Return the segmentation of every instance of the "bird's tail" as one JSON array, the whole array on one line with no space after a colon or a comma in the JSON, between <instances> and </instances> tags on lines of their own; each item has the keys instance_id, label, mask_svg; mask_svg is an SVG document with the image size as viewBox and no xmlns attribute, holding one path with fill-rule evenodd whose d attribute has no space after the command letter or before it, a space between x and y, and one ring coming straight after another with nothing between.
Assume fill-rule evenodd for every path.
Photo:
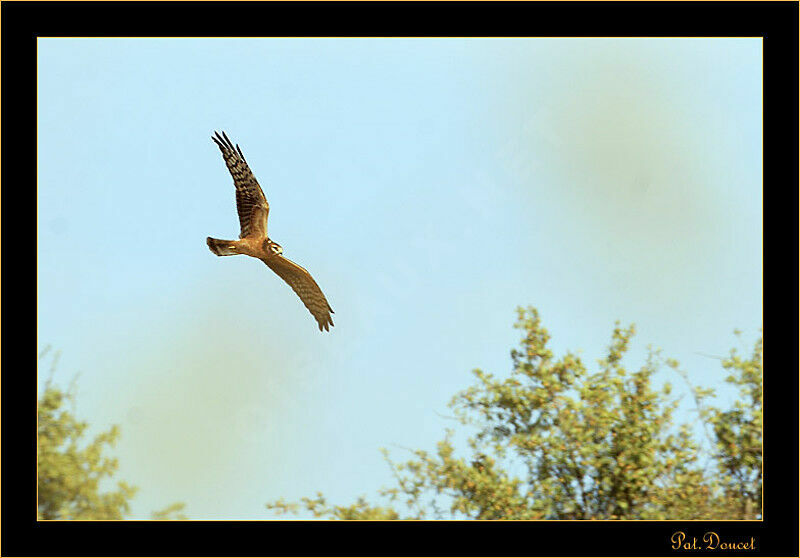
<instances>
[{"instance_id":1,"label":"bird's tail","mask_svg":"<svg viewBox=\"0 0 800 558\"><path fill-rule=\"evenodd\" d=\"M236 255L240 253L237 248L236 241L215 239L211 237L207 237L207 244L210 250L217 256L227 256Z\"/></svg>"}]
</instances>

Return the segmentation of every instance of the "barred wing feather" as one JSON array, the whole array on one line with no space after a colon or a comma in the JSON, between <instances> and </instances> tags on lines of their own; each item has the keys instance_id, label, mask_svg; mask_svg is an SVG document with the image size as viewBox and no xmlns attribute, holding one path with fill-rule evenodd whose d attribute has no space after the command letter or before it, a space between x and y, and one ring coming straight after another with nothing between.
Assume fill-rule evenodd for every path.
<instances>
[{"instance_id":1,"label":"barred wing feather","mask_svg":"<svg viewBox=\"0 0 800 558\"><path fill-rule=\"evenodd\" d=\"M275 255L275 256L263 259L264 263L286 282L296 293L318 323L319 329L328 331L330 326L334 325L331 315L333 311L319 286L312 277L305 269L283 256Z\"/></svg>"},{"instance_id":2,"label":"barred wing feather","mask_svg":"<svg viewBox=\"0 0 800 558\"><path fill-rule=\"evenodd\" d=\"M238 145L234 146L225 133L221 136L215 132L215 137L211 137L221 151L226 165L233 179L236 193L236 203L240 224L240 239L250 236L267 237L267 221L269 213L269 205L260 186L245 159Z\"/></svg>"}]
</instances>

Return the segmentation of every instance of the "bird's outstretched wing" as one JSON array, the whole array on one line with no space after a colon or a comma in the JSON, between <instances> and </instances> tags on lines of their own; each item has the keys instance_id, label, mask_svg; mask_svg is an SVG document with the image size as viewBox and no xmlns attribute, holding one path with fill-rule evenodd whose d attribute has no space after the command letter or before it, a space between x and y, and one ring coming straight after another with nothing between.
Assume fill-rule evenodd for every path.
<instances>
[{"instance_id":1,"label":"bird's outstretched wing","mask_svg":"<svg viewBox=\"0 0 800 558\"><path fill-rule=\"evenodd\" d=\"M233 179L236 193L236 203L240 224L240 239L251 236L267 238L267 222L269 211L269 205L262 190L247 163L238 145L234 146L224 132L220 135L216 132L212 139L220 149L227 167Z\"/></svg>"},{"instance_id":2,"label":"bird's outstretched wing","mask_svg":"<svg viewBox=\"0 0 800 558\"><path fill-rule=\"evenodd\" d=\"M314 280L307 270L281 255L277 255L270 257L261 260L288 284L299 297L318 323L319 329L328 331L330 326L334 325L331 315L333 311L319 286Z\"/></svg>"}]
</instances>

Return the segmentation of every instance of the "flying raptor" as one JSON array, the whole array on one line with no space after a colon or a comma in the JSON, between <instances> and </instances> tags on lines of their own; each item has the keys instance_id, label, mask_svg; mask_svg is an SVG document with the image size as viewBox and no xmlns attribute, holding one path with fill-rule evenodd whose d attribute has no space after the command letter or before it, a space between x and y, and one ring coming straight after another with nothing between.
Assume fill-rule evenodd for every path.
<instances>
[{"instance_id":1,"label":"flying raptor","mask_svg":"<svg viewBox=\"0 0 800 558\"><path fill-rule=\"evenodd\" d=\"M247 163L238 145L233 144L224 132L220 135L216 132L212 140L217 144L234 182L237 208L241 231L238 240L223 240L207 237L207 244L210 250L218 256L228 256L242 254L260 259L293 289L316 320L321 331L334 325L331 316L333 312L322 291L310 274L302 267L282 255L282 247L267 236L267 223L269 212L269 205L262 190Z\"/></svg>"}]
</instances>

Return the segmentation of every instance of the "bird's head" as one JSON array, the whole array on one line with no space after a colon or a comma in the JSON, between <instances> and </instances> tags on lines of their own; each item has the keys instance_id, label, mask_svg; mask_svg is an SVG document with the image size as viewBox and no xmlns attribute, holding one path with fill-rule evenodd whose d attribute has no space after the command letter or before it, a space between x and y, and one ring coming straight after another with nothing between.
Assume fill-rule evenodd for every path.
<instances>
[{"instance_id":1,"label":"bird's head","mask_svg":"<svg viewBox=\"0 0 800 558\"><path fill-rule=\"evenodd\" d=\"M283 251L282 247L278 244L267 238L264 242L264 248L270 252L277 255L282 255Z\"/></svg>"}]
</instances>

